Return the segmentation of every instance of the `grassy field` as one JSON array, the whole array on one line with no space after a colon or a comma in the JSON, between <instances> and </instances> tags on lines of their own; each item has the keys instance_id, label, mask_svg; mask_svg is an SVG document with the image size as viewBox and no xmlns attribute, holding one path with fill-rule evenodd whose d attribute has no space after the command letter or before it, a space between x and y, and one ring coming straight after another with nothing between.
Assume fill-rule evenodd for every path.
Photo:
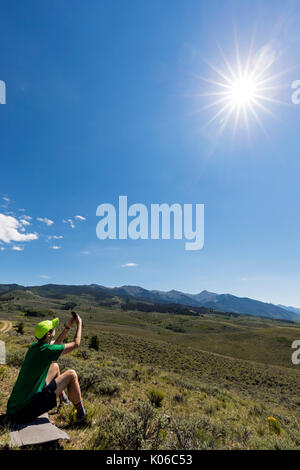
<instances>
[{"instance_id":1,"label":"grassy field","mask_svg":"<svg viewBox=\"0 0 300 470\"><path fill-rule=\"evenodd\" d=\"M29 291L17 291L0 302L0 319L12 321L14 326L24 322L24 334L17 333L16 328L0 336L7 344L7 367L0 369L0 414L6 412L6 404L28 345L32 342L34 325L43 319L59 316L62 326L70 314L64 308L67 301L76 302L76 310L83 318L83 336L81 349L59 359L60 369L74 368L78 373L88 414L88 426L79 429L74 425L72 407L53 411L51 419L70 434L72 440L60 444L63 448L72 449L300 449L300 367L291 363L291 343L300 337L300 325L246 316L206 314L198 316L121 310L121 299L116 296L111 307L86 296L65 296L61 298L46 298ZM0 448L6 448L9 442L7 429L2 427L0 433ZM99 350L90 349L89 345L92 335L99 337Z\"/></svg>"}]
</instances>

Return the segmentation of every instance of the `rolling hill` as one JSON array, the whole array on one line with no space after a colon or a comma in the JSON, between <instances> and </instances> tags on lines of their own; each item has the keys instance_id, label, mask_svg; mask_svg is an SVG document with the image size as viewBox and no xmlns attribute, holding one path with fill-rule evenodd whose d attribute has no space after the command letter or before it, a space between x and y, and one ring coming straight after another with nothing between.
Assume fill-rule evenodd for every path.
<instances>
[{"instance_id":1,"label":"rolling hill","mask_svg":"<svg viewBox=\"0 0 300 470\"><path fill-rule=\"evenodd\" d=\"M97 302L112 300L116 296L122 299L131 299L158 304L164 303L179 304L191 307L203 307L223 312L229 312L269 318L286 320L291 321L300 321L300 312L292 307L285 307L263 302L245 297L241 298L230 294L218 294L204 290L197 294L191 294L185 293L175 290L166 291L152 290L148 290L138 286L125 286L110 288L96 284L86 285L63 285L49 284L42 286L38 286L26 287L15 284L2 284L0 287L0 296L8 292L21 290L25 291L29 290L41 296L51 298L64 298L69 295L74 295L87 296Z\"/></svg>"},{"instance_id":2,"label":"rolling hill","mask_svg":"<svg viewBox=\"0 0 300 470\"><path fill-rule=\"evenodd\" d=\"M49 285L26 288L14 285L2 289L0 297L0 330L8 321L14 326L7 332L0 332L0 340L6 341L7 367L0 367L0 415L5 413L7 401L28 347L34 339L33 333L36 323L46 318L59 317L58 335L70 316L70 309L75 308L83 320L83 336L80 348L69 355L58 359L61 372L71 368L77 372L88 416L88 425L83 429L74 428L72 409L59 408L50 415L55 424L68 430L72 440L61 444L66 449L121 449L125 450L142 449L299 449L300 435L299 407L300 371L291 361L291 344L299 335L300 323L220 311L205 307L189 306L172 301L172 294L168 293L166 302L150 302L148 298L155 299L155 293L137 288L126 287L111 289L100 286L65 286ZM0 449L5 448L9 438L7 429L0 424ZM75 331L73 327L65 342L70 341ZM211 302L211 295L206 293L206 300Z\"/></svg>"}]
</instances>

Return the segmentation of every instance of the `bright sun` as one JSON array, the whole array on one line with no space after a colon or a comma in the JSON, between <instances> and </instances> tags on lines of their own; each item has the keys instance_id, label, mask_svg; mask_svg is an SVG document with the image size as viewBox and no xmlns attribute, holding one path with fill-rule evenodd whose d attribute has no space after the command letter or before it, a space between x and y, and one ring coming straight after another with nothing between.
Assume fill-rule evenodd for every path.
<instances>
[{"instance_id":1,"label":"bright sun","mask_svg":"<svg viewBox=\"0 0 300 470\"><path fill-rule=\"evenodd\" d=\"M232 117L233 123L234 135L239 124L243 121L249 132L249 122L254 119L264 132L266 133L259 115L260 112L267 113L276 118L278 117L269 109L271 103L282 103L274 98L274 90L282 87L276 81L281 74L285 73L272 74L271 69L275 62L275 55L273 50L268 46L264 46L254 57L252 54L252 45L244 64L242 63L236 42L236 66L231 65L220 47L219 48L225 65L221 68L209 63L208 64L216 75L216 79L211 79L199 77L211 85L211 91L200 95L202 96L217 97L201 109L216 109L215 114L206 123L205 127L214 121L219 123L219 133L223 132Z\"/></svg>"},{"instance_id":2,"label":"bright sun","mask_svg":"<svg viewBox=\"0 0 300 470\"><path fill-rule=\"evenodd\" d=\"M230 91L228 92L229 98L232 102L232 104L238 107L248 104L254 99L255 95L255 82L250 79L246 77L247 78L242 78L233 83Z\"/></svg>"}]
</instances>

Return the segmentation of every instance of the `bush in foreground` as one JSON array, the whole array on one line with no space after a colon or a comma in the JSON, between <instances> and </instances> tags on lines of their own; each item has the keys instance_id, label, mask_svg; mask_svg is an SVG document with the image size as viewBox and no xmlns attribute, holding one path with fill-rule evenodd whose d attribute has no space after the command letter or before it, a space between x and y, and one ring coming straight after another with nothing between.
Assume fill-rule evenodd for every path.
<instances>
[{"instance_id":1,"label":"bush in foreground","mask_svg":"<svg viewBox=\"0 0 300 470\"><path fill-rule=\"evenodd\" d=\"M99 338L95 335L93 337L92 335L89 345L90 350L91 349L95 349L93 350L99 351Z\"/></svg>"},{"instance_id":2,"label":"bush in foreground","mask_svg":"<svg viewBox=\"0 0 300 470\"><path fill-rule=\"evenodd\" d=\"M153 405L156 407L161 407L164 397L163 393L155 389L150 389L152 390L147 391L147 395L152 405Z\"/></svg>"}]
</instances>

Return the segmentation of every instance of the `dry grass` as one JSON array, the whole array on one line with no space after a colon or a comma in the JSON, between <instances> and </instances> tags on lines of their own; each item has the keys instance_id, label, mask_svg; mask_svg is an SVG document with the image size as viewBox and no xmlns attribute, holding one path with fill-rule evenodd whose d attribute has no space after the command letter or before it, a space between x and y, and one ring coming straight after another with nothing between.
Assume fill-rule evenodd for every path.
<instances>
[{"instance_id":1,"label":"dry grass","mask_svg":"<svg viewBox=\"0 0 300 470\"><path fill-rule=\"evenodd\" d=\"M176 318L161 314L148 314L137 312L122 312L116 308L100 308L85 301L78 308L84 320L84 331L81 349L70 355L62 357L59 361L62 371L70 367L77 370L82 388L84 401L88 414L88 425L79 429L73 424L72 408L62 408L49 416L59 427L66 430L72 439L68 442L61 442L60 447L67 449L300 449L300 415L299 411L300 369L292 368L282 352L292 338L297 340L298 326L288 326L281 323L243 317L227 320L223 318ZM32 328L39 319L23 317L13 304L1 307L0 316L18 323L21 317L25 324L25 335L18 335L14 329L0 338L5 340L7 347L8 366L0 375L0 414L5 413L6 404L27 348L32 340ZM64 322L68 314L60 309L62 302L30 297L23 296L16 300L19 304L26 301L26 307L51 308ZM3 425L0 429L0 448L6 448L9 441L7 429ZM88 347L91 336L99 336L100 350L96 351ZM161 406L155 406L149 390L162 395ZM266 364L265 352L270 348L276 351ZM268 417L275 417L277 424L273 428ZM167 328L171 321L175 324L175 331ZM223 355L219 347L223 341ZM186 333L180 332L177 326L181 327Z\"/></svg>"}]
</instances>

